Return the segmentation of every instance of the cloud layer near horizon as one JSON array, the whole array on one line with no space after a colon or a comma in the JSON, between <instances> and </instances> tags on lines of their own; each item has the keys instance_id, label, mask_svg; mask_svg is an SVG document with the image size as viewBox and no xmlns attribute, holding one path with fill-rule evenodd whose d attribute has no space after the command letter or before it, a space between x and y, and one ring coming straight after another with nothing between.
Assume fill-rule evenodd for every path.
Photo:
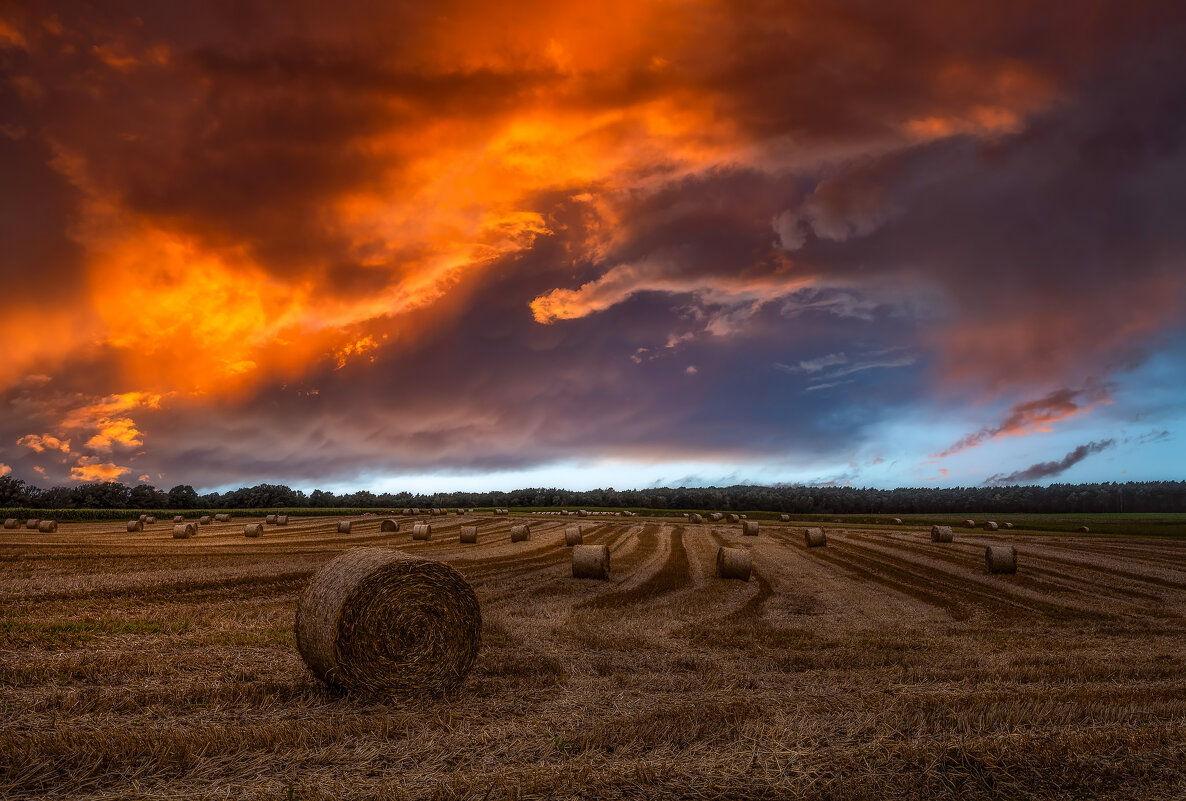
<instances>
[{"instance_id":1,"label":"cloud layer near horizon","mask_svg":"<svg viewBox=\"0 0 1186 801\"><path fill-rule=\"evenodd\" d=\"M0 202L0 272L8 297L0 325L0 464L38 483L148 476L153 483L311 482L387 473L521 469L570 457L810 464L874 447L892 459L903 443L870 441L875 425L928 408L978 419L961 439L933 444L942 458L1003 437L1046 431L1126 390L1122 379L1180 332L1184 308L1186 175L1186 14L1172 2L908 4L751 3L447 4L205 4L184 7L132 1L115 10L60 3L0 7L0 171L11 178Z\"/></svg>"}]
</instances>

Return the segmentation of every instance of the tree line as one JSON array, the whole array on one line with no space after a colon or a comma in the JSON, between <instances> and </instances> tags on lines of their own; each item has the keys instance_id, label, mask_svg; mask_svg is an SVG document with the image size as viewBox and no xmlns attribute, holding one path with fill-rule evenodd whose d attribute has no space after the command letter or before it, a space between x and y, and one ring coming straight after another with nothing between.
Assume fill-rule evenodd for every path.
<instances>
[{"instance_id":1,"label":"tree line","mask_svg":"<svg viewBox=\"0 0 1186 801\"><path fill-rule=\"evenodd\" d=\"M133 487L111 481L42 489L6 475L0 478L0 506L48 509L204 509L468 507L608 507L658 509L744 510L812 514L881 514L999 512L1037 513L1186 512L1186 481L1174 481L987 487L872 489L799 485L655 488L628 490L605 489L574 491L555 488L527 488L508 492L398 493L374 493L366 491L338 494L317 489L308 494L283 485L261 484L225 492L198 493L191 485L178 485L166 491L144 483Z\"/></svg>"}]
</instances>

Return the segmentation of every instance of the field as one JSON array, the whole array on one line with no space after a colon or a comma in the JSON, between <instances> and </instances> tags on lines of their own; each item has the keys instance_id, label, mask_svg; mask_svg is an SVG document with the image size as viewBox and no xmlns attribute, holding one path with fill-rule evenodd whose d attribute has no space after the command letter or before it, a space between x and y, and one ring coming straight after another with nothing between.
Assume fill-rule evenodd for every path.
<instances>
[{"instance_id":1,"label":"field","mask_svg":"<svg viewBox=\"0 0 1186 801\"><path fill-rule=\"evenodd\" d=\"M0 798L453 799L675 798L916 799L1180 799L1186 796L1186 540L957 530L954 544L932 544L922 526L831 524L827 548L804 548L801 524L762 523L760 537L742 537L738 526L636 518L583 518L585 541L612 547L611 581L573 580L562 532L575 518L534 517L530 541L511 544L508 528L525 517L434 517L431 541L412 543L406 517L398 533L380 533L378 517L357 517L351 534L336 534L337 517L304 517L255 541L243 538L244 521L203 526L194 540L172 540L168 522L131 535L117 522L65 523L56 534L0 529ZM310 574L344 548L378 543L449 562L471 581L483 606L483 647L474 671L453 698L364 706L327 689L308 674L295 648L292 629L297 596ZM715 553L721 543L751 549L756 572L748 583L714 578ZM985 575L984 545L1010 541L1020 551L1017 575ZM457 527L477 521L480 544L460 546Z\"/></svg>"}]
</instances>

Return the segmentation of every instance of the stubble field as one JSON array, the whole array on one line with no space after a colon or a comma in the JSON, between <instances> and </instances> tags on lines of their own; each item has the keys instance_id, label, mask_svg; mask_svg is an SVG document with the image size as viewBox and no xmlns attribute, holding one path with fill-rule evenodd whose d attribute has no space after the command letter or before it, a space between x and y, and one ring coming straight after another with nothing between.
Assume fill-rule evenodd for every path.
<instances>
[{"instance_id":1,"label":"stubble field","mask_svg":"<svg viewBox=\"0 0 1186 801\"><path fill-rule=\"evenodd\" d=\"M801 525L763 523L759 537L742 537L739 526L616 518L581 519L585 542L611 546L611 581L573 580L563 531L575 518L454 516L433 519L432 540L413 543L407 517L397 533L380 533L380 517L355 518L351 534L336 534L338 518L299 518L254 540L243 537L244 519L201 527L196 539L173 540L169 522L130 535L121 523L63 524L57 534L0 530L0 798L503 799L586 798L1007 799L1171 799L1186 795L1186 541L957 531L954 544L933 544L924 530L829 528L828 548L804 548ZM359 704L313 680L296 651L292 628L298 594L311 574L342 549L381 544L450 563L472 583L483 608L483 645L475 670L453 697L402 704ZM715 578L715 553L721 544L751 549L755 573L748 583ZM984 545L1015 543L1020 565L1017 575L985 575ZM460 545L458 526L477 522L479 545ZM531 521L531 540L511 544L510 525Z\"/></svg>"}]
</instances>

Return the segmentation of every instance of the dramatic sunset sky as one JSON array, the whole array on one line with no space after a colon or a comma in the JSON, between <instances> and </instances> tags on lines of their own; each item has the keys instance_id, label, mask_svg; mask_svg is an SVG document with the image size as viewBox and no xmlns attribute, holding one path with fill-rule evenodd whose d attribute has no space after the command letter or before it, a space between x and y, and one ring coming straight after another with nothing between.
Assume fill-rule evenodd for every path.
<instances>
[{"instance_id":1,"label":"dramatic sunset sky","mask_svg":"<svg viewBox=\"0 0 1186 801\"><path fill-rule=\"evenodd\" d=\"M1106 2L702 2L471 2L0 2L0 472L44 487L100 479L217 489L267 481L327 489L428 490L800 482L889 487L1186 478L1186 8L1179 0Z\"/></svg>"}]
</instances>

